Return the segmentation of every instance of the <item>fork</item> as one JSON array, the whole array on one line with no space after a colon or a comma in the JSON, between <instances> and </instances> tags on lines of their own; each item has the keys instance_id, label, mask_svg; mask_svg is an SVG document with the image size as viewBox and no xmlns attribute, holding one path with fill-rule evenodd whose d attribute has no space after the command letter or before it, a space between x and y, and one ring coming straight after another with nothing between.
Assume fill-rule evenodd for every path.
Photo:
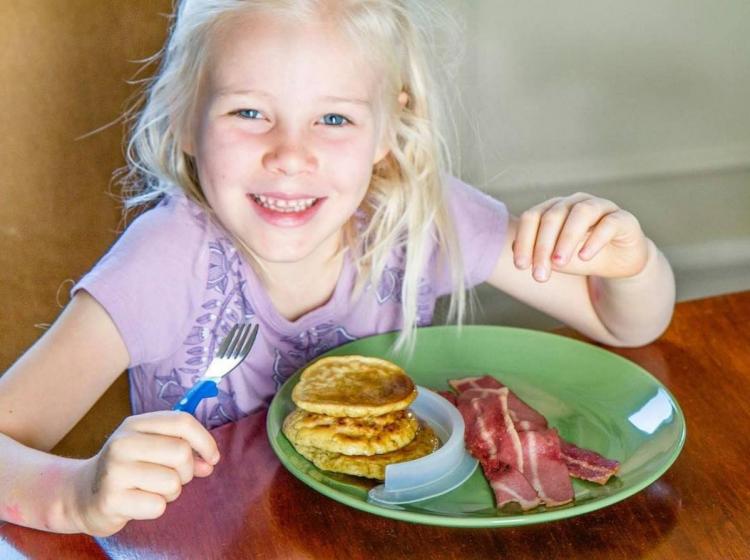
<instances>
[{"instance_id":1,"label":"fork","mask_svg":"<svg viewBox=\"0 0 750 560\"><path fill-rule=\"evenodd\" d=\"M217 353L210 363L205 372L179 402L174 405L173 410L187 412L193 415L196 408L203 399L218 395L218 389L217 385L221 380L225 376L238 366L248 355L254 343L258 329L258 324L252 325L244 321L233 326L230 331L223 340Z\"/></svg>"}]
</instances>

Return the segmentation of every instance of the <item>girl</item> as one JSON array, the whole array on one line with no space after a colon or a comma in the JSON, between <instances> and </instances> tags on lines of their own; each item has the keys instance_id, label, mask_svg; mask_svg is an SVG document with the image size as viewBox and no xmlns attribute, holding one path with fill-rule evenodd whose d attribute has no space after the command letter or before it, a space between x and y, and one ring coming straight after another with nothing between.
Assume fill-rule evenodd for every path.
<instances>
[{"instance_id":1,"label":"girl","mask_svg":"<svg viewBox=\"0 0 750 560\"><path fill-rule=\"evenodd\" d=\"M292 372L329 348L360 337L400 329L399 346L413 344L416 326L430 324L437 296L452 294L450 315L460 321L465 309L465 289L485 281L561 320L595 340L612 345L643 345L658 336L670 321L675 290L670 266L631 215L611 202L582 193L545 202L516 218L508 215L503 205L449 176L437 120L444 109L437 104L422 32L417 29L414 2L403 0L184 0L179 6L163 58L129 141L129 207L149 206L91 272L74 287L72 301L47 333L0 378L0 518L11 522L52 531L110 535L132 520L158 518L194 476L209 476L220 455L208 428L239 418L264 405ZM125 368L130 370L133 415L122 423L95 457L82 461L47 454ZM194 416L168 410L192 386L232 324L248 319L259 324L261 333L249 359L222 382L219 397L203 402Z\"/></svg>"}]
</instances>

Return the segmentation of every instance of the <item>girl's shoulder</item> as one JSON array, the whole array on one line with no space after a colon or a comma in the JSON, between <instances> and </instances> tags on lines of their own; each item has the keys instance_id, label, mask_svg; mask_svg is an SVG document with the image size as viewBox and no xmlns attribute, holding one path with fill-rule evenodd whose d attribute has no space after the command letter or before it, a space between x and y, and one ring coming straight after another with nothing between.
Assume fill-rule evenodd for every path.
<instances>
[{"instance_id":1,"label":"girl's shoulder","mask_svg":"<svg viewBox=\"0 0 750 560\"><path fill-rule=\"evenodd\" d=\"M189 246L191 241L202 238L214 228L206 210L196 203L190 200L183 193L178 192L167 195L154 206L138 215L128 226L121 236L121 240L130 238L139 242L146 241L145 245L152 249L166 245L173 246L174 241L179 241L182 246Z\"/></svg>"},{"instance_id":2,"label":"girl's shoulder","mask_svg":"<svg viewBox=\"0 0 750 560\"><path fill-rule=\"evenodd\" d=\"M504 214L508 211L502 202L476 187L452 175L445 175L443 179L447 196L446 200L449 206L454 209L457 207L476 211L482 213Z\"/></svg>"},{"instance_id":3,"label":"girl's shoulder","mask_svg":"<svg viewBox=\"0 0 750 560\"><path fill-rule=\"evenodd\" d=\"M167 197L134 219L107 253L74 287L72 293L84 289L98 301L114 321L128 349L133 364L149 363L169 355L179 347L191 320L202 303L211 275L211 245L219 235L204 209L182 195L176 194Z\"/></svg>"},{"instance_id":4,"label":"girl's shoulder","mask_svg":"<svg viewBox=\"0 0 750 560\"><path fill-rule=\"evenodd\" d=\"M466 287L471 287L483 282L488 278L501 253L505 240L509 216L506 206L500 201L477 188L453 176L446 175L443 180L445 191L445 200L450 217L452 228L444 235L453 235L460 257L460 266L464 272ZM454 258L448 267L440 266L432 280L436 291L439 295L450 293L454 290L450 269L459 265ZM442 243L439 247L441 255L445 248Z\"/></svg>"},{"instance_id":5,"label":"girl's shoulder","mask_svg":"<svg viewBox=\"0 0 750 560\"><path fill-rule=\"evenodd\" d=\"M504 203L479 189L453 176L444 176L445 195L445 201L451 217L459 243L476 245L482 235L491 237L495 242L504 235L508 220L508 211Z\"/></svg>"}]
</instances>

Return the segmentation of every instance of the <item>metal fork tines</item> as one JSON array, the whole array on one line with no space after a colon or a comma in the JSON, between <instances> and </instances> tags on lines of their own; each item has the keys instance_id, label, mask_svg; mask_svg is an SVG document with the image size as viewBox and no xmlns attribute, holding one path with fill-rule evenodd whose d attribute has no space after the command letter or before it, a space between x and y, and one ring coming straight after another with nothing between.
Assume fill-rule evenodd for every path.
<instances>
[{"instance_id":1,"label":"metal fork tines","mask_svg":"<svg viewBox=\"0 0 750 560\"><path fill-rule=\"evenodd\" d=\"M223 340L217 353L209 365L203 378L221 378L242 362L252 348L258 331L258 324L253 325L243 322L235 325Z\"/></svg>"}]
</instances>

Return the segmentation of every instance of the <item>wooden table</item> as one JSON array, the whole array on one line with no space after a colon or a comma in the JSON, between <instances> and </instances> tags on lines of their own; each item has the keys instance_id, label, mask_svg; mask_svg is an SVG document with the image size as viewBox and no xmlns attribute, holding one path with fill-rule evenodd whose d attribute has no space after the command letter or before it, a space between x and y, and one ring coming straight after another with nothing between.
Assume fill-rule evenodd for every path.
<instances>
[{"instance_id":1,"label":"wooden table","mask_svg":"<svg viewBox=\"0 0 750 560\"><path fill-rule=\"evenodd\" d=\"M211 478L192 481L160 520L148 522L132 522L116 535L106 539L44 533L7 524L0 528L0 558L201 558L274 558L367 559L512 558L661 559L750 559L750 331L750 291L678 304L673 324L660 340L643 348L612 350L646 368L669 388L681 405L688 423L688 439L680 457L662 478L631 498L607 508L563 521L519 528L459 529L419 525L388 519L352 509L315 492L297 480L282 467L269 446L265 432L265 412L214 430L224 457Z\"/></svg>"}]
</instances>

